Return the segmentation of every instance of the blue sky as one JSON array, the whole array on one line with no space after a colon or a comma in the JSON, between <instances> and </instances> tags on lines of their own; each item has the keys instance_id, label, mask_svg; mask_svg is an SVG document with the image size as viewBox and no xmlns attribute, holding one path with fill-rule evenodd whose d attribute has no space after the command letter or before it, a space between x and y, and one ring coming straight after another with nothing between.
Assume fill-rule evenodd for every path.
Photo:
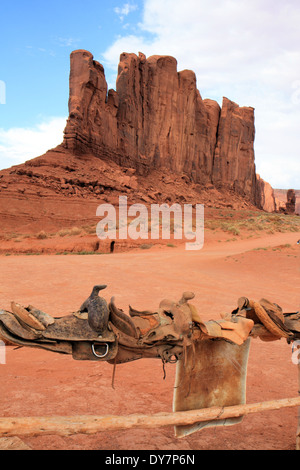
<instances>
[{"instance_id":1,"label":"blue sky","mask_svg":"<svg viewBox=\"0 0 300 470\"><path fill-rule=\"evenodd\" d=\"M128 3L128 7L118 6L118 2L91 0L84 1L78 0L54 0L50 2L34 0L1 0L2 19L0 32L1 48L0 79L6 83L6 105L0 108L0 128L23 127L34 126L42 117L67 116L69 64L69 54L76 49L86 49L91 51L99 61L104 59L102 55L118 36L122 32L129 29L124 20L130 17L132 31L140 20L142 12L142 2Z\"/></svg>"},{"instance_id":2,"label":"blue sky","mask_svg":"<svg viewBox=\"0 0 300 470\"><path fill-rule=\"evenodd\" d=\"M128 0L102 1L54 0L47 2L32 0L1 0L0 114L0 170L39 155L62 141L62 134L68 112L69 54L76 49L87 49L103 64L109 86L114 88L119 57L122 52L143 52L148 56L155 54L168 54L177 58L179 71L186 68L195 71L199 90L203 98L216 99L221 105L223 95L241 105L254 107L256 116L256 138L255 145L257 172L274 187L300 189L300 30L300 0L213 0Z\"/></svg>"}]
</instances>

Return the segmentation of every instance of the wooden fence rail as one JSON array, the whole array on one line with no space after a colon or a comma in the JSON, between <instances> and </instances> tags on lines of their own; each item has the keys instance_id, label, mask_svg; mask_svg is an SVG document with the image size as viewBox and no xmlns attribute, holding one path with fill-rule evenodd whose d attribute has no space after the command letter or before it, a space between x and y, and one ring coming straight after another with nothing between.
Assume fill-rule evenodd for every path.
<instances>
[{"instance_id":1,"label":"wooden fence rail","mask_svg":"<svg viewBox=\"0 0 300 470\"><path fill-rule=\"evenodd\" d=\"M153 428L166 426L189 425L198 422L213 420L222 420L226 418L233 418L259 412L275 410L291 407L300 406L300 397L263 402L252 404L239 405L226 407L216 407L198 410L192 410L173 413L159 413L151 415L141 414L137 414L125 416L95 416L91 415L60 417L61 416L38 417L6 417L0 418L0 436L5 437L17 436L22 437L46 434L54 434L64 436L74 435L78 433L89 434L94 434L99 432L135 428Z\"/></svg>"}]
</instances>

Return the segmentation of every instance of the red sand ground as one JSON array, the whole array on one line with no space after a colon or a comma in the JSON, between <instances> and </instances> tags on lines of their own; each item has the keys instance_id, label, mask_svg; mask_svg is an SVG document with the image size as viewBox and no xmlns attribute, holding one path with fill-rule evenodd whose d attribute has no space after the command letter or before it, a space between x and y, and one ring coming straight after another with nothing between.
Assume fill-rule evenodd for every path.
<instances>
[{"instance_id":1,"label":"red sand ground","mask_svg":"<svg viewBox=\"0 0 300 470\"><path fill-rule=\"evenodd\" d=\"M196 295L194 302L204 320L217 319L222 312L231 312L239 296L246 296L256 300L264 297L281 305L285 312L300 310L299 273L300 248L296 243L300 237L300 233L284 233L253 239L219 243L208 239L202 251L187 253L182 245L175 248L163 247L97 256L52 256L0 256L0 308L10 309L10 300L26 305L30 303L55 316L65 315L75 310L89 294L92 286L98 283L109 284L105 294L108 300L114 294L118 306L126 310L129 303L139 309L155 309L163 298L179 299L184 290L193 290ZM175 365L167 365L167 378L163 381L163 372L160 360L144 360L117 366L114 391L111 387L112 366L106 363L76 362L71 358L36 349L16 349L7 347L6 365L0 365L0 416L39 416L91 414L95 415L170 412L172 407ZM232 427L208 429L179 440L175 438L172 427L152 430L137 430L101 433L92 436L76 435L66 438L55 436L42 436L22 439L31 449L82 449L131 450L138 449L161 450L240 449L294 449L297 423L297 409L291 409L261 413L245 417L242 423ZM248 370L247 403L298 396L297 367L291 362L291 347L283 340L270 343L252 340Z\"/></svg>"}]
</instances>

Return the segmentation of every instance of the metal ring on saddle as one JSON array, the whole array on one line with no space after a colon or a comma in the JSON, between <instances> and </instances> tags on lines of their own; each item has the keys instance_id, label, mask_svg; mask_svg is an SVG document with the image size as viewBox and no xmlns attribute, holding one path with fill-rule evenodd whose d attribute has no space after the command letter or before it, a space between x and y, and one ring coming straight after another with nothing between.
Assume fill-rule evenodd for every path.
<instances>
[{"instance_id":1,"label":"metal ring on saddle","mask_svg":"<svg viewBox=\"0 0 300 470\"><path fill-rule=\"evenodd\" d=\"M106 346L106 348L105 353L101 355L102 354L98 354L95 350L95 346L96 345L92 344L92 351L95 357L99 358L103 358L107 356L109 351L109 347L108 343L101 343Z\"/></svg>"},{"instance_id":2,"label":"metal ring on saddle","mask_svg":"<svg viewBox=\"0 0 300 470\"><path fill-rule=\"evenodd\" d=\"M176 355L172 355L167 362L170 364L176 364L178 361L178 359Z\"/></svg>"}]
</instances>

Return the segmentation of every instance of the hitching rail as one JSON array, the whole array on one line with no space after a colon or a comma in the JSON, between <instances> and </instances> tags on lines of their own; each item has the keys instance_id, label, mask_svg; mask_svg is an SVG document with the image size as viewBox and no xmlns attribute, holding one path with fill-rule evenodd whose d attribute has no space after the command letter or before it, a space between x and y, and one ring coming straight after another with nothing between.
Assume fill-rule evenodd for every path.
<instances>
[{"instance_id":1,"label":"hitching rail","mask_svg":"<svg viewBox=\"0 0 300 470\"><path fill-rule=\"evenodd\" d=\"M161 426L171 426L188 425L203 421L216 420L222 420L226 418L233 418L259 412L275 410L291 407L300 406L300 397L263 402L225 407L215 407L198 410L192 410L173 413L159 413L151 415L142 414L138 414L123 416L95 416L91 415L73 416L62 417L58 416L40 417L6 417L0 418L0 436L5 437L10 437L14 436L25 437L46 434L55 434L63 436L67 436L80 433L85 434L94 434L99 432L135 428L155 428Z\"/></svg>"}]
</instances>

